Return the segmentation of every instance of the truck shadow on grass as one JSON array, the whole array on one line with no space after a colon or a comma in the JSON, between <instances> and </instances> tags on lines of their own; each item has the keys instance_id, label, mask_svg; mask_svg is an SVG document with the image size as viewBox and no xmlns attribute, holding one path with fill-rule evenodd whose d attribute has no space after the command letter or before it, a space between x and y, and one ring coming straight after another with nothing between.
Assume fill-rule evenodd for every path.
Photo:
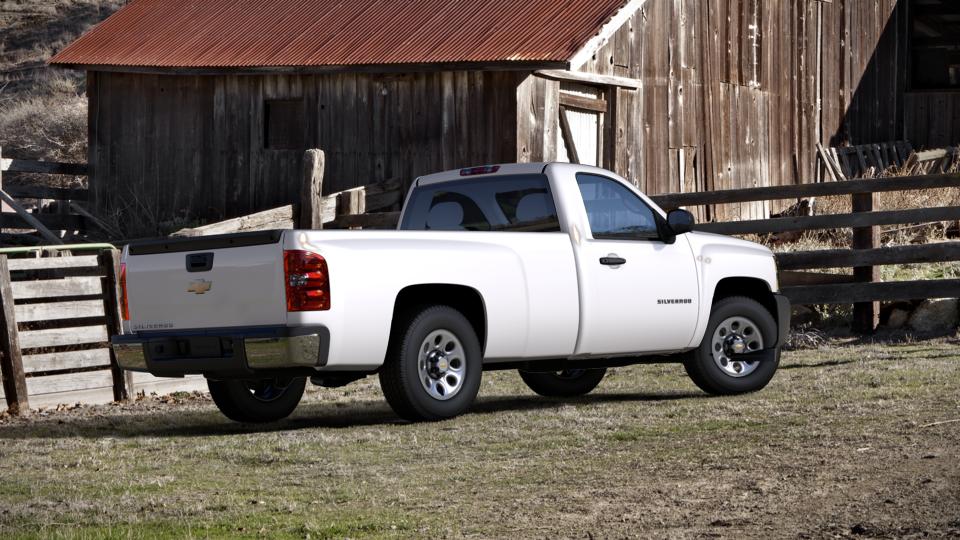
<instances>
[{"instance_id":1,"label":"truck shadow on grass","mask_svg":"<svg viewBox=\"0 0 960 540\"><path fill-rule=\"evenodd\" d=\"M110 406L99 407L68 412L57 412L47 417L34 417L16 421L0 426L0 440L29 439L56 439L74 437L100 439L109 437L120 438L155 437L200 437L301 430L321 428L338 429L377 426L397 426L414 425L397 417L384 402L371 400L344 404L310 401L303 403L289 419L265 424L244 424L232 422L224 417L208 402L198 405L168 405L163 411L151 410L142 413L136 410L137 404L122 412L113 412ZM678 393L601 393L573 399L553 399L534 396L506 396L480 397L464 417L523 411L542 411L580 405L585 406L625 402L650 403L696 399L710 399L706 394L694 392ZM459 421L455 418L435 425Z\"/></svg>"}]
</instances>

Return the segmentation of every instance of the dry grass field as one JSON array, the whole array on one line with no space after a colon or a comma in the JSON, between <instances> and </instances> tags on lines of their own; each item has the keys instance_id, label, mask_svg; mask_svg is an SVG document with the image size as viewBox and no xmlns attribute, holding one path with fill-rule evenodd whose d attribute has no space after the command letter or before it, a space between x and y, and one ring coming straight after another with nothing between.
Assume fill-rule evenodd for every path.
<instances>
[{"instance_id":1,"label":"dry grass field","mask_svg":"<svg viewBox=\"0 0 960 540\"><path fill-rule=\"evenodd\" d=\"M470 414L442 423L400 424L381 400L375 378L338 390L311 391L292 419L267 426L235 425L223 419L206 397L149 398L130 404L43 412L26 419L6 418L0 424L0 538L256 537L305 538L377 537L586 538L658 537L853 538L960 537L960 417L960 341L942 340L867 344L834 342L820 349L786 352L780 373L765 391L744 397L710 398L697 391L678 366L642 366L615 370L594 394L578 400L554 401L533 396L513 372L487 373L479 401Z\"/></svg>"}]
</instances>

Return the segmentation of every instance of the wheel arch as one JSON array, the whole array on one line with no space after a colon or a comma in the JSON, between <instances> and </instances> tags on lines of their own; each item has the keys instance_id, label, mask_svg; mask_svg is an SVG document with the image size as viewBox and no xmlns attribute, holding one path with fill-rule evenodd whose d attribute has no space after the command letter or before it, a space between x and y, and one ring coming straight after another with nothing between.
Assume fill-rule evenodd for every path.
<instances>
[{"instance_id":1,"label":"wheel arch","mask_svg":"<svg viewBox=\"0 0 960 540\"><path fill-rule=\"evenodd\" d=\"M391 340L395 337L395 333L401 329L398 324L405 315L411 311L433 305L445 305L460 311L468 320L476 333L482 351L486 351L487 323L486 305L482 295L479 291L472 287L464 285L439 283L409 285L400 290L395 298L390 331Z\"/></svg>"},{"instance_id":2,"label":"wheel arch","mask_svg":"<svg viewBox=\"0 0 960 540\"><path fill-rule=\"evenodd\" d=\"M757 277L736 276L722 278L714 288L712 299L712 305L720 300L733 296L743 296L755 300L765 307L773 316L777 319L777 303L774 294L768 282Z\"/></svg>"}]
</instances>

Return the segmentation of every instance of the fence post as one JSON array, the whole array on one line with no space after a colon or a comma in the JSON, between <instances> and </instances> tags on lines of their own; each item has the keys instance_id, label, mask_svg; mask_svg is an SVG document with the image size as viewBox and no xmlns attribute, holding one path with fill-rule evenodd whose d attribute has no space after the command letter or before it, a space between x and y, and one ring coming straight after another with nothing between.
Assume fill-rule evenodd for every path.
<instances>
[{"instance_id":1,"label":"fence post","mask_svg":"<svg viewBox=\"0 0 960 540\"><path fill-rule=\"evenodd\" d=\"M11 414L20 414L29 411L28 394L23 367L21 351L15 314L15 308L6 255L0 255L0 301L2 305L0 309L0 370L8 409Z\"/></svg>"},{"instance_id":2,"label":"fence post","mask_svg":"<svg viewBox=\"0 0 960 540\"><path fill-rule=\"evenodd\" d=\"M347 215L357 215L366 213L366 207L365 203L366 197L366 191L365 187L361 187L341 192L337 195L336 204L336 218Z\"/></svg>"},{"instance_id":3,"label":"fence post","mask_svg":"<svg viewBox=\"0 0 960 540\"><path fill-rule=\"evenodd\" d=\"M879 323L879 302L864 302L854 304L852 327L853 331L859 333L871 333L875 331ZM879 226L853 228L852 243L852 249L856 250L878 248L880 239ZM878 199L875 193L851 194L852 212L872 212ZM880 281L879 268L875 266L853 267L855 279L859 282L866 282L871 283Z\"/></svg>"},{"instance_id":4,"label":"fence post","mask_svg":"<svg viewBox=\"0 0 960 540\"><path fill-rule=\"evenodd\" d=\"M112 336L122 333L122 319L120 309L119 277L120 271L120 255L118 251L112 250L102 252L98 257L100 268L104 270L104 275L101 279L105 316L108 335ZM113 393L115 401L123 401L129 399L132 386L132 374L121 369L118 364L113 348L109 347L110 366L113 382Z\"/></svg>"},{"instance_id":5,"label":"fence post","mask_svg":"<svg viewBox=\"0 0 960 540\"><path fill-rule=\"evenodd\" d=\"M322 187L325 164L325 155L323 151L318 149L310 149L305 151L304 160L304 175L300 193L300 197L298 227L302 229L322 229Z\"/></svg>"}]
</instances>

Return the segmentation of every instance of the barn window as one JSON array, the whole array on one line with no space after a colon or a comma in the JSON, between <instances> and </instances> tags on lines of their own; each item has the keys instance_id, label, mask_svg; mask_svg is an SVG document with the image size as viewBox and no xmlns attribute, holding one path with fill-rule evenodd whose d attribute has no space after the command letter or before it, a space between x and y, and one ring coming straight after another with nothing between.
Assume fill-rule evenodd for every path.
<instances>
[{"instance_id":1,"label":"barn window","mask_svg":"<svg viewBox=\"0 0 960 540\"><path fill-rule=\"evenodd\" d=\"M953 0L912 0L909 5L911 82L911 88L915 90L940 90L960 88L960 3Z\"/></svg>"},{"instance_id":2,"label":"barn window","mask_svg":"<svg viewBox=\"0 0 960 540\"><path fill-rule=\"evenodd\" d=\"M305 148L305 107L302 99L285 99L281 100L265 100L264 105L264 124L265 128L264 140L265 148L283 150L301 150Z\"/></svg>"},{"instance_id":3,"label":"barn window","mask_svg":"<svg viewBox=\"0 0 960 540\"><path fill-rule=\"evenodd\" d=\"M608 105L602 89L582 84L563 82L560 87L559 102L559 128L557 132L557 160L559 161L597 166L603 166L605 150L604 143L604 126Z\"/></svg>"}]
</instances>

